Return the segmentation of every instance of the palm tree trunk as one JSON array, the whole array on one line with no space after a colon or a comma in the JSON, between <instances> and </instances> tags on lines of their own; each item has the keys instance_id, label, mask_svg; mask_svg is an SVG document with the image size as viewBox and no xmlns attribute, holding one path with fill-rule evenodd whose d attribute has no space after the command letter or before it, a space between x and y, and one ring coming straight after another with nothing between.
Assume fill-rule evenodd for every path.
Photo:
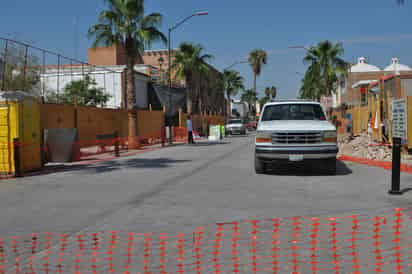
<instances>
[{"instance_id":1,"label":"palm tree trunk","mask_svg":"<svg viewBox=\"0 0 412 274\"><path fill-rule=\"evenodd\" d=\"M204 108L203 99L201 93L200 95L199 93L197 103L198 105L198 109L200 113L203 113L204 112Z\"/></svg>"},{"instance_id":2,"label":"palm tree trunk","mask_svg":"<svg viewBox=\"0 0 412 274\"><path fill-rule=\"evenodd\" d=\"M227 92L227 101L228 99L227 106L227 118L230 119L231 115L231 97L229 92Z\"/></svg>"},{"instance_id":3,"label":"palm tree trunk","mask_svg":"<svg viewBox=\"0 0 412 274\"><path fill-rule=\"evenodd\" d=\"M134 65L135 61L133 56L128 55L127 66L126 79L127 77L127 108L129 112L128 113L128 124L129 130L128 135L131 140L128 141L134 140L137 135L137 115L135 107L136 107L136 101L135 84L134 69Z\"/></svg>"},{"instance_id":4,"label":"palm tree trunk","mask_svg":"<svg viewBox=\"0 0 412 274\"><path fill-rule=\"evenodd\" d=\"M257 75L258 74L254 73L254 79L253 86L253 90L256 94L257 84Z\"/></svg>"},{"instance_id":5,"label":"palm tree trunk","mask_svg":"<svg viewBox=\"0 0 412 274\"><path fill-rule=\"evenodd\" d=\"M193 89L193 82L192 75L191 73L187 73L185 74L186 84L186 113L190 115L192 114L192 97L194 92Z\"/></svg>"}]
</instances>

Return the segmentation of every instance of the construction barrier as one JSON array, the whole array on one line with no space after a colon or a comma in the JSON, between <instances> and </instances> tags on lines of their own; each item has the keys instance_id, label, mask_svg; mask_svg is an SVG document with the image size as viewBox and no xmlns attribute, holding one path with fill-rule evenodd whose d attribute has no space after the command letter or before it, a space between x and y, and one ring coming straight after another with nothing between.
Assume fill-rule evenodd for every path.
<instances>
[{"instance_id":1,"label":"construction barrier","mask_svg":"<svg viewBox=\"0 0 412 274\"><path fill-rule=\"evenodd\" d=\"M116 149L118 149L120 154L121 151L128 151L132 142L133 144L133 149L139 149L148 146L159 144L165 144L165 134L164 130L159 132L154 132L154 133L141 136L132 137L119 137L111 138L100 140L96 139L92 141L86 141L76 142L74 145L74 161L80 161L90 156L95 155L111 152L116 153Z\"/></svg>"},{"instance_id":2,"label":"construction barrier","mask_svg":"<svg viewBox=\"0 0 412 274\"><path fill-rule=\"evenodd\" d=\"M173 142L177 142L184 143L188 142L188 135L187 128L183 127L173 127ZM193 136L194 140L200 140L202 139L198 132L195 130L193 130Z\"/></svg>"},{"instance_id":3,"label":"construction barrier","mask_svg":"<svg viewBox=\"0 0 412 274\"><path fill-rule=\"evenodd\" d=\"M142 273L146 274L161 273L314 273L412 273L412 224L411 213L397 208L392 215L375 217L358 215L323 218L315 217L311 218L305 217L279 218L222 223L198 228L188 233L142 233L121 231L80 233L72 235L63 233L35 233L13 237L0 238L0 273Z\"/></svg>"},{"instance_id":4,"label":"construction barrier","mask_svg":"<svg viewBox=\"0 0 412 274\"><path fill-rule=\"evenodd\" d=\"M220 140L221 134L221 126L217 125L214 125L209 127L209 138L208 136L209 141L215 141Z\"/></svg>"},{"instance_id":5,"label":"construction barrier","mask_svg":"<svg viewBox=\"0 0 412 274\"><path fill-rule=\"evenodd\" d=\"M392 162L386 161L381 161L363 158L356 157L347 155L342 155L338 157L338 160L356 163L359 164L371 166L378 167L388 170L392 170ZM412 174L412 166L407 164L401 164L401 172Z\"/></svg>"}]
</instances>

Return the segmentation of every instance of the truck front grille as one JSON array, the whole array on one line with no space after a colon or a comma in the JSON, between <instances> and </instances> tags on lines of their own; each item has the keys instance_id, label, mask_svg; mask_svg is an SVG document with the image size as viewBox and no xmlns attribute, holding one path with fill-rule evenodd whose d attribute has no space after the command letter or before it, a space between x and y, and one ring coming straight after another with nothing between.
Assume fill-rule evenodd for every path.
<instances>
[{"instance_id":1,"label":"truck front grille","mask_svg":"<svg viewBox=\"0 0 412 274\"><path fill-rule=\"evenodd\" d=\"M278 132L272 134L272 142L276 144L311 144L320 143L321 141L322 135L321 137L321 132Z\"/></svg>"}]
</instances>

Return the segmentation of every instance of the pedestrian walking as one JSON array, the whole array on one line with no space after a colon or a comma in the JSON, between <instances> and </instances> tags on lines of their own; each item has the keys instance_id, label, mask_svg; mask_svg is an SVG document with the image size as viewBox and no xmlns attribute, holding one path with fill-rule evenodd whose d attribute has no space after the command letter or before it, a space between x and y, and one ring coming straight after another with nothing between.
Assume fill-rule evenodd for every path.
<instances>
[{"instance_id":1,"label":"pedestrian walking","mask_svg":"<svg viewBox=\"0 0 412 274\"><path fill-rule=\"evenodd\" d=\"M383 141L385 143L389 143L389 137L388 122L386 118L386 114L385 112L383 116L384 118L382 119L381 126Z\"/></svg>"},{"instance_id":2,"label":"pedestrian walking","mask_svg":"<svg viewBox=\"0 0 412 274\"><path fill-rule=\"evenodd\" d=\"M346 134L348 139L350 140L352 137L352 115L349 113L347 113L346 116Z\"/></svg>"},{"instance_id":3,"label":"pedestrian walking","mask_svg":"<svg viewBox=\"0 0 412 274\"><path fill-rule=\"evenodd\" d=\"M369 143L372 143L373 139L373 118L371 113L369 114L368 123L367 133L368 135Z\"/></svg>"},{"instance_id":4,"label":"pedestrian walking","mask_svg":"<svg viewBox=\"0 0 412 274\"><path fill-rule=\"evenodd\" d=\"M193 131L193 126L192 122L191 117L190 115L187 116L186 125L188 136L188 143L190 144L194 144Z\"/></svg>"}]
</instances>

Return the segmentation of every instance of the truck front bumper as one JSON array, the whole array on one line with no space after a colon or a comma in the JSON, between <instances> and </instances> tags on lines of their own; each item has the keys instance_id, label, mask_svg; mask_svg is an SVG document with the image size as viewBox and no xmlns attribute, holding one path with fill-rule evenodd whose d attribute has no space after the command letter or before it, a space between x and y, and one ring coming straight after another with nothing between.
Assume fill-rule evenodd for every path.
<instances>
[{"instance_id":1,"label":"truck front bumper","mask_svg":"<svg viewBox=\"0 0 412 274\"><path fill-rule=\"evenodd\" d=\"M338 151L338 147L335 145L329 145L325 146L318 146L296 147L290 146L286 147L266 146L255 146L255 153L256 157L265 160L289 160L291 155L302 155L304 160L327 159L332 158L336 158Z\"/></svg>"}]
</instances>

